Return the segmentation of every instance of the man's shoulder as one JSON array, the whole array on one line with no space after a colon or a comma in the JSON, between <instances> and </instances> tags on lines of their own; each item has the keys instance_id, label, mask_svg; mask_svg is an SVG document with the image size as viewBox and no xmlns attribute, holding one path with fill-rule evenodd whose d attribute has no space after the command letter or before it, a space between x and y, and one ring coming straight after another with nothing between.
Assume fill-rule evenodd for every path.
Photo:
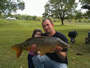
<instances>
[{"instance_id":1,"label":"man's shoulder","mask_svg":"<svg viewBox=\"0 0 90 68\"><path fill-rule=\"evenodd\" d=\"M61 39L66 42L68 42L68 41L65 35L60 32L57 32L57 30L55 36Z\"/></svg>"},{"instance_id":2,"label":"man's shoulder","mask_svg":"<svg viewBox=\"0 0 90 68\"><path fill-rule=\"evenodd\" d=\"M65 36L63 33L56 31L56 34L55 35L62 37L62 36L66 37Z\"/></svg>"},{"instance_id":3,"label":"man's shoulder","mask_svg":"<svg viewBox=\"0 0 90 68\"><path fill-rule=\"evenodd\" d=\"M60 32L56 31L56 34L63 34Z\"/></svg>"}]
</instances>

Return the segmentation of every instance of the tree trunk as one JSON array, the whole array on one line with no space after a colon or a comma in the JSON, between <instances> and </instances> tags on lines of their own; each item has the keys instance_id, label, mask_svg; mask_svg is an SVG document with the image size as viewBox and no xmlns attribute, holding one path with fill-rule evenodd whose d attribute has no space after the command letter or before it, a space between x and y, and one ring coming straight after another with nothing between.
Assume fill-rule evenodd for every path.
<instances>
[{"instance_id":1,"label":"tree trunk","mask_svg":"<svg viewBox=\"0 0 90 68\"><path fill-rule=\"evenodd\" d=\"M63 20L61 20L61 25L64 25Z\"/></svg>"},{"instance_id":2,"label":"tree trunk","mask_svg":"<svg viewBox=\"0 0 90 68\"><path fill-rule=\"evenodd\" d=\"M65 20L63 19L65 18L61 17L61 25L64 25L63 21Z\"/></svg>"}]
</instances>

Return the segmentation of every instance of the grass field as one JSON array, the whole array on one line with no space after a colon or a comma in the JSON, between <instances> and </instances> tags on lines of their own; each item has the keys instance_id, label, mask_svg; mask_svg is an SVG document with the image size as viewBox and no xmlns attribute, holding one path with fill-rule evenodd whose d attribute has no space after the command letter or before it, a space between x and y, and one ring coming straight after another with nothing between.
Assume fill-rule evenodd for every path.
<instances>
[{"instance_id":1,"label":"grass field","mask_svg":"<svg viewBox=\"0 0 90 68\"><path fill-rule=\"evenodd\" d=\"M0 68L19 68L23 67L24 68L28 68L27 61L27 56L28 52L26 51L24 51L22 55L21 54L20 58L18 58L17 60L15 51L11 50L10 47L15 44L22 42L28 38L31 37L32 33L32 32L35 28L39 28L43 30L41 24L41 22L36 21L32 21L16 20L1 20L0 18ZM90 44L85 44L85 37L89 36L88 35L88 31L90 31L90 23L64 23L66 24L62 26L59 22L55 22L54 24L56 25L54 26L55 30L56 30L63 33L68 39L69 42L70 40L68 36L68 32L72 30L76 30L78 33L78 37L76 37L76 43L74 44L70 44L70 41L69 43L71 46L72 47L68 49L68 59L69 63L68 64L68 68L90 68ZM83 55L76 55L76 53L80 53Z\"/></svg>"}]
</instances>

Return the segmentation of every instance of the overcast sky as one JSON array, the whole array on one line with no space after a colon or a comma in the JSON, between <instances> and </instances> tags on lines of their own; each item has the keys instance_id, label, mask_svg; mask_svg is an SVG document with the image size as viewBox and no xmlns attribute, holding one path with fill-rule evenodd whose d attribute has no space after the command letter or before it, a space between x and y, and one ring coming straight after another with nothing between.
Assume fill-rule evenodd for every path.
<instances>
[{"instance_id":1,"label":"overcast sky","mask_svg":"<svg viewBox=\"0 0 90 68\"><path fill-rule=\"evenodd\" d=\"M44 12L44 7L47 1L48 3L48 0L47 0L23 0L25 3L25 9L23 11L19 10L18 9L17 14L24 14L34 16L42 16L42 15ZM79 10L81 6L79 4L78 8ZM79 0L76 0L77 4Z\"/></svg>"},{"instance_id":2,"label":"overcast sky","mask_svg":"<svg viewBox=\"0 0 90 68\"><path fill-rule=\"evenodd\" d=\"M33 16L35 15L38 16L42 16L42 15L44 12L44 6L48 0L23 0L25 3L25 9L23 11L19 10L16 12L19 14L25 14Z\"/></svg>"}]
</instances>

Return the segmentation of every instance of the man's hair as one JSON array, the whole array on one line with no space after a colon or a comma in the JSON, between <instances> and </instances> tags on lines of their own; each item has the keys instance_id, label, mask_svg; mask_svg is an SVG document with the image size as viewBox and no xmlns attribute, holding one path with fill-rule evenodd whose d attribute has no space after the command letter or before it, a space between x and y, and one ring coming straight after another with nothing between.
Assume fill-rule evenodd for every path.
<instances>
[{"instance_id":1,"label":"man's hair","mask_svg":"<svg viewBox=\"0 0 90 68\"><path fill-rule=\"evenodd\" d=\"M47 20L49 20L51 24L53 24L51 20L52 19L47 18L43 20L42 23L42 25L44 21L45 22Z\"/></svg>"}]
</instances>

